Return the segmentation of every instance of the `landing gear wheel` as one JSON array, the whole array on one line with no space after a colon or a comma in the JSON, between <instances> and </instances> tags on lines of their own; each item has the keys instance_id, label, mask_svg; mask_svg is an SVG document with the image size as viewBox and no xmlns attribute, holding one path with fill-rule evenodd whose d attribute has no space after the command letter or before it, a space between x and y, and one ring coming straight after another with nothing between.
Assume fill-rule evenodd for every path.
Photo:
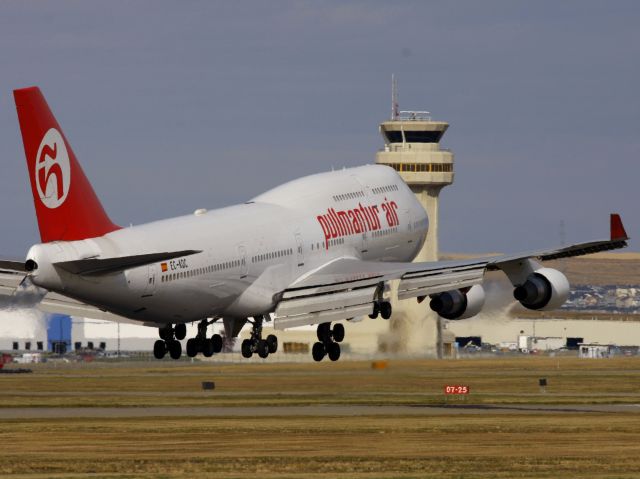
<instances>
[{"instance_id":1,"label":"landing gear wheel","mask_svg":"<svg viewBox=\"0 0 640 479\"><path fill-rule=\"evenodd\" d=\"M380 315L381 315L383 319L387 320L391 317L392 311L392 307L390 302L385 302L380 303Z\"/></svg>"},{"instance_id":2,"label":"landing gear wheel","mask_svg":"<svg viewBox=\"0 0 640 479\"><path fill-rule=\"evenodd\" d=\"M268 343L269 353L272 353L271 354L276 352L278 347L278 340L276 336L271 334L267 336L266 341Z\"/></svg>"},{"instance_id":3,"label":"landing gear wheel","mask_svg":"<svg viewBox=\"0 0 640 479\"><path fill-rule=\"evenodd\" d=\"M187 332L186 328L186 324L182 323L180 324L176 324L175 328L174 329L175 338L178 340L183 340L186 336L186 332Z\"/></svg>"},{"instance_id":4,"label":"landing gear wheel","mask_svg":"<svg viewBox=\"0 0 640 479\"><path fill-rule=\"evenodd\" d=\"M332 361L336 361L340 358L341 350L340 345L337 343L330 343L327 347L329 359Z\"/></svg>"},{"instance_id":5,"label":"landing gear wheel","mask_svg":"<svg viewBox=\"0 0 640 479\"><path fill-rule=\"evenodd\" d=\"M174 340L166 342L169 350L169 353L172 359L176 360L180 358L182 353L182 347L180 342L175 340Z\"/></svg>"},{"instance_id":6,"label":"landing gear wheel","mask_svg":"<svg viewBox=\"0 0 640 479\"><path fill-rule=\"evenodd\" d=\"M244 339L241 345L242 356L245 358L251 358L253 353L251 340L248 339Z\"/></svg>"},{"instance_id":7,"label":"landing gear wheel","mask_svg":"<svg viewBox=\"0 0 640 479\"><path fill-rule=\"evenodd\" d=\"M264 359L268 357L269 353L269 345L266 340L259 340L257 346L257 351L259 356Z\"/></svg>"},{"instance_id":8,"label":"landing gear wheel","mask_svg":"<svg viewBox=\"0 0 640 479\"><path fill-rule=\"evenodd\" d=\"M332 336L335 342L339 343L343 341L345 334L345 330L343 325L339 323L334 325L332 332Z\"/></svg>"},{"instance_id":9,"label":"landing gear wheel","mask_svg":"<svg viewBox=\"0 0 640 479\"><path fill-rule=\"evenodd\" d=\"M321 342L316 342L313 346L312 350L312 354L313 358L316 362L322 361L322 360L326 354L326 350L325 345Z\"/></svg>"},{"instance_id":10,"label":"landing gear wheel","mask_svg":"<svg viewBox=\"0 0 640 479\"><path fill-rule=\"evenodd\" d=\"M159 337L164 340L166 341L170 341L174 338L173 334L173 329L170 324L158 329L159 330Z\"/></svg>"},{"instance_id":11,"label":"landing gear wheel","mask_svg":"<svg viewBox=\"0 0 640 479\"><path fill-rule=\"evenodd\" d=\"M223 340L220 334L214 334L211 338L214 350L214 353L219 353L222 351L223 345Z\"/></svg>"},{"instance_id":12,"label":"landing gear wheel","mask_svg":"<svg viewBox=\"0 0 640 479\"><path fill-rule=\"evenodd\" d=\"M380 312L380 310L379 306L377 302L374 302L373 305L373 312L368 316L372 319L376 319L378 316Z\"/></svg>"},{"instance_id":13,"label":"landing gear wheel","mask_svg":"<svg viewBox=\"0 0 640 479\"><path fill-rule=\"evenodd\" d=\"M158 359L163 359L166 353L166 349L165 342L162 340L156 340L154 344L153 353L155 358Z\"/></svg>"},{"instance_id":14,"label":"landing gear wheel","mask_svg":"<svg viewBox=\"0 0 640 479\"><path fill-rule=\"evenodd\" d=\"M197 355L198 351L198 344L197 339L193 338L191 338L187 341L186 348L186 352L189 357L194 357Z\"/></svg>"},{"instance_id":15,"label":"landing gear wheel","mask_svg":"<svg viewBox=\"0 0 640 479\"><path fill-rule=\"evenodd\" d=\"M328 342L330 339L331 326L330 322L326 322L318 325L317 330L317 335L318 341L323 342Z\"/></svg>"},{"instance_id":16,"label":"landing gear wheel","mask_svg":"<svg viewBox=\"0 0 640 479\"><path fill-rule=\"evenodd\" d=\"M214 353L214 347L213 340L209 339L204 339L202 342L202 352L205 357L211 357Z\"/></svg>"}]
</instances>

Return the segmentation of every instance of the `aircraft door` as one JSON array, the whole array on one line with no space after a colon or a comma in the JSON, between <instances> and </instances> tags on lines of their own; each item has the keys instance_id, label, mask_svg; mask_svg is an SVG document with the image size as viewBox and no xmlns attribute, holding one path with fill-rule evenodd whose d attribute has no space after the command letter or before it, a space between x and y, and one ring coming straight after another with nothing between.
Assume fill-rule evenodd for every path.
<instances>
[{"instance_id":1,"label":"aircraft door","mask_svg":"<svg viewBox=\"0 0 640 479\"><path fill-rule=\"evenodd\" d=\"M295 236L296 244L297 266L299 267L304 266L304 258L303 245L303 241L302 237L300 233L296 233Z\"/></svg>"},{"instance_id":2,"label":"aircraft door","mask_svg":"<svg viewBox=\"0 0 640 479\"><path fill-rule=\"evenodd\" d=\"M352 175L352 177L356 182L361 189L364 194L364 201L362 202L365 206L369 206L370 201L371 197L371 193L369 185L361 178L356 175ZM365 230L361 235L361 252L365 256L368 252L369 244L369 236L371 233Z\"/></svg>"},{"instance_id":3,"label":"aircraft door","mask_svg":"<svg viewBox=\"0 0 640 479\"><path fill-rule=\"evenodd\" d=\"M244 244L239 244L237 247L238 254L240 261L240 278L246 278L248 274L249 265L247 259L246 248Z\"/></svg>"},{"instance_id":4,"label":"aircraft door","mask_svg":"<svg viewBox=\"0 0 640 479\"><path fill-rule=\"evenodd\" d=\"M152 264L147 266L147 280L144 291L142 297L151 296L155 293L156 272L157 266L156 264Z\"/></svg>"},{"instance_id":5,"label":"aircraft door","mask_svg":"<svg viewBox=\"0 0 640 479\"><path fill-rule=\"evenodd\" d=\"M127 269L124 274L130 289L136 292L143 298L152 296L155 291L156 273L155 269L157 265L146 265Z\"/></svg>"}]
</instances>

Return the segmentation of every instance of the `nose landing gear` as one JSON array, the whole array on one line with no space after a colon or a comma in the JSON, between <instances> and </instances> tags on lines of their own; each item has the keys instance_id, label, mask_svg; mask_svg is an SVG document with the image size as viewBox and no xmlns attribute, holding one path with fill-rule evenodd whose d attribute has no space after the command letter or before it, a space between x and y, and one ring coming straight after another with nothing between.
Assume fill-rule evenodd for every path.
<instances>
[{"instance_id":1,"label":"nose landing gear","mask_svg":"<svg viewBox=\"0 0 640 479\"><path fill-rule=\"evenodd\" d=\"M278 348L278 341L276 336L272 334L268 335L265 340L262 337L262 326L264 318L263 316L258 316L253 318L253 326L251 336L249 339L244 339L241 345L242 356L250 359L255 352L263 359L268 357L268 355L276 352Z\"/></svg>"},{"instance_id":2,"label":"nose landing gear","mask_svg":"<svg viewBox=\"0 0 640 479\"><path fill-rule=\"evenodd\" d=\"M332 330L330 322L318 324L317 331L317 337L319 341L314 344L312 350L312 356L314 360L319 362L328 354L330 361L336 361L340 358L341 350L339 343L343 341L345 334L344 326L339 323L334 325Z\"/></svg>"}]
</instances>

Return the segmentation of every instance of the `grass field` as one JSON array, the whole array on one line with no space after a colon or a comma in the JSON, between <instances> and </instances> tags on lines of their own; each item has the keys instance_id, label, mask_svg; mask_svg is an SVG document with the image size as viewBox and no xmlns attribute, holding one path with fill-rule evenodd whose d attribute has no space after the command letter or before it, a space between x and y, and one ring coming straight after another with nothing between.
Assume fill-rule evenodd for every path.
<instances>
[{"instance_id":1,"label":"grass field","mask_svg":"<svg viewBox=\"0 0 640 479\"><path fill-rule=\"evenodd\" d=\"M472 392L467 401L453 400L457 404L640 404L640 357L599 360L525 357L521 358L447 361L390 361L387 370L373 370L368 362L301 364L231 364L172 362L117 364L38 365L32 375L0 375L0 400L4 411L13 408L128 407L241 406L309 407L310 412L286 417L218 417L106 418L6 419L0 422L0 477L264 477L365 478L382 477L509 478L516 477L549 478L565 477L640 478L640 407L627 413L527 411L502 414L489 410L467 416L446 409L439 414L395 414L337 417L318 415L316 405L399 405L417 407L441 404L443 384L467 384ZM215 391L201 392L201 381L215 381ZM537 382L540 377L548 378L547 392L541 392Z\"/></svg>"}]
</instances>

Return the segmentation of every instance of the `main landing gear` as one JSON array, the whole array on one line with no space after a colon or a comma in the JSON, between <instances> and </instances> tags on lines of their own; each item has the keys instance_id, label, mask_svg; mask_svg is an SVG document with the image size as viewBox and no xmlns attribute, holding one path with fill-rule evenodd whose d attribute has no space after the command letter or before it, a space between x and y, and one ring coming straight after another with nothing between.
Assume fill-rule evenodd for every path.
<instances>
[{"instance_id":1,"label":"main landing gear","mask_svg":"<svg viewBox=\"0 0 640 479\"><path fill-rule=\"evenodd\" d=\"M214 322L204 319L198 323L198 332L195 338L190 338L187 342L186 349L188 357L195 357L200 352L206 357L210 357L215 353L221 352L223 347L223 338L218 334L213 334L211 338L207 338L207 327Z\"/></svg>"},{"instance_id":2,"label":"main landing gear","mask_svg":"<svg viewBox=\"0 0 640 479\"><path fill-rule=\"evenodd\" d=\"M182 347L180 341L186 338L186 324L182 323L173 326L170 324L158 329L159 333L160 339L155 342L153 351L155 359L162 359L168 352L172 359L176 360L180 358L182 354ZM215 334L209 339L206 335L207 327L214 322L204 319L198 325L198 333L196 337L192 338L187 341L186 350L188 357L194 357L201 351L205 357L209 357L221 351L223 346L223 339L219 334Z\"/></svg>"},{"instance_id":3,"label":"main landing gear","mask_svg":"<svg viewBox=\"0 0 640 479\"><path fill-rule=\"evenodd\" d=\"M387 320L391 317L392 311L392 307L389 301L383 301L381 302L374 302L374 307L373 312L368 316L374 320L379 314L383 319Z\"/></svg>"},{"instance_id":4,"label":"main landing gear","mask_svg":"<svg viewBox=\"0 0 640 479\"><path fill-rule=\"evenodd\" d=\"M241 347L242 356L250 359L255 352L263 359L268 357L268 355L276 352L278 347L278 341L276 336L272 334L268 335L266 339L262 339L262 332L263 316L258 316L253 318L253 327L250 339L243 340Z\"/></svg>"},{"instance_id":5,"label":"main landing gear","mask_svg":"<svg viewBox=\"0 0 640 479\"><path fill-rule=\"evenodd\" d=\"M340 358L341 350L339 343L343 341L345 334L345 330L343 325L339 323L334 325L332 330L330 322L318 324L317 331L318 342L313 345L312 352L313 359L319 362L328 354L330 361L336 361Z\"/></svg>"},{"instance_id":6,"label":"main landing gear","mask_svg":"<svg viewBox=\"0 0 640 479\"><path fill-rule=\"evenodd\" d=\"M155 342L153 351L155 359L163 359L167 352L168 352L171 358L176 360L180 358L182 353L182 347L180 342L186 335L186 326L183 322L174 327L170 324L158 329L160 339Z\"/></svg>"},{"instance_id":7,"label":"main landing gear","mask_svg":"<svg viewBox=\"0 0 640 479\"><path fill-rule=\"evenodd\" d=\"M375 294L375 299L373 303L373 312L368 316L372 319L376 319L380 315L383 319L387 320L391 318L392 312L392 307L390 302L384 299L385 290L387 289L384 284L385 283L380 283Z\"/></svg>"}]
</instances>

